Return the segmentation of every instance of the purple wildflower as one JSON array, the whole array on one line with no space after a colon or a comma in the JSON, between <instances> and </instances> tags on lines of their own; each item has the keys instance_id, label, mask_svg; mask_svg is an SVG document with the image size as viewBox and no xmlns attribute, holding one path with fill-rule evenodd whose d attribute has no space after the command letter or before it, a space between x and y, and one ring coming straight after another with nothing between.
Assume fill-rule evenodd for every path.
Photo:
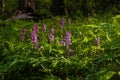
<instances>
[{"instance_id":1,"label":"purple wildflower","mask_svg":"<svg viewBox=\"0 0 120 80\"><path fill-rule=\"evenodd\" d=\"M54 42L54 28L52 28L51 27L49 36L50 42Z\"/></svg>"},{"instance_id":2,"label":"purple wildflower","mask_svg":"<svg viewBox=\"0 0 120 80\"><path fill-rule=\"evenodd\" d=\"M50 34L54 34L54 28L51 28L50 33Z\"/></svg>"},{"instance_id":3,"label":"purple wildflower","mask_svg":"<svg viewBox=\"0 0 120 80\"><path fill-rule=\"evenodd\" d=\"M38 27L36 23L34 23L34 27L33 27L35 32L38 32Z\"/></svg>"},{"instance_id":4,"label":"purple wildflower","mask_svg":"<svg viewBox=\"0 0 120 80\"><path fill-rule=\"evenodd\" d=\"M50 38L50 42L54 42L54 35L50 33L49 38Z\"/></svg>"},{"instance_id":5,"label":"purple wildflower","mask_svg":"<svg viewBox=\"0 0 120 80\"><path fill-rule=\"evenodd\" d=\"M32 31L34 32L31 32L31 38L33 45L34 43L34 48L37 48L38 40L37 36L36 31Z\"/></svg>"},{"instance_id":6,"label":"purple wildflower","mask_svg":"<svg viewBox=\"0 0 120 80\"><path fill-rule=\"evenodd\" d=\"M66 34L65 39L65 43L66 49L69 49L69 45L71 44L71 38L70 40L71 36L71 33L67 31Z\"/></svg>"},{"instance_id":7,"label":"purple wildflower","mask_svg":"<svg viewBox=\"0 0 120 80\"><path fill-rule=\"evenodd\" d=\"M44 32L46 32L46 25L44 23L42 26Z\"/></svg>"},{"instance_id":8,"label":"purple wildflower","mask_svg":"<svg viewBox=\"0 0 120 80\"><path fill-rule=\"evenodd\" d=\"M72 19L68 18L68 24L71 24L71 20Z\"/></svg>"},{"instance_id":9,"label":"purple wildflower","mask_svg":"<svg viewBox=\"0 0 120 80\"><path fill-rule=\"evenodd\" d=\"M60 42L61 45L65 46L65 39L61 39Z\"/></svg>"},{"instance_id":10,"label":"purple wildflower","mask_svg":"<svg viewBox=\"0 0 120 80\"><path fill-rule=\"evenodd\" d=\"M64 17L63 17L60 22L60 30L62 31L64 24Z\"/></svg>"},{"instance_id":11,"label":"purple wildflower","mask_svg":"<svg viewBox=\"0 0 120 80\"><path fill-rule=\"evenodd\" d=\"M100 37L97 37L95 40L95 43L98 47L100 44Z\"/></svg>"},{"instance_id":12,"label":"purple wildflower","mask_svg":"<svg viewBox=\"0 0 120 80\"><path fill-rule=\"evenodd\" d=\"M24 41L24 37L26 32L26 28L22 28L22 41Z\"/></svg>"}]
</instances>

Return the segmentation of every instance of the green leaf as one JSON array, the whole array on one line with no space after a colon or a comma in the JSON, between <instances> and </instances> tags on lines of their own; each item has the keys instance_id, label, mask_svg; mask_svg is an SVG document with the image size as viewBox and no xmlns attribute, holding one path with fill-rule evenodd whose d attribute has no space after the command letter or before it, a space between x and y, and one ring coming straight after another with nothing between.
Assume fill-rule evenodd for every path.
<instances>
[{"instance_id":1,"label":"green leaf","mask_svg":"<svg viewBox=\"0 0 120 80\"><path fill-rule=\"evenodd\" d=\"M120 75L120 70L118 73L119 77Z\"/></svg>"},{"instance_id":2,"label":"green leaf","mask_svg":"<svg viewBox=\"0 0 120 80\"><path fill-rule=\"evenodd\" d=\"M86 42L88 42L88 38L86 37L85 36L82 42L88 43Z\"/></svg>"},{"instance_id":3,"label":"green leaf","mask_svg":"<svg viewBox=\"0 0 120 80\"><path fill-rule=\"evenodd\" d=\"M112 41L108 34L107 33L106 37L109 42L113 42Z\"/></svg>"},{"instance_id":4,"label":"green leaf","mask_svg":"<svg viewBox=\"0 0 120 80\"><path fill-rule=\"evenodd\" d=\"M111 77L115 74L117 73L113 71L107 71L106 69L102 69L96 73L93 74L89 74L86 78L86 80L110 80Z\"/></svg>"},{"instance_id":5,"label":"green leaf","mask_svg":"<svg viewBox=\"0 0 120 80\"><path fill-rule=\"evenodd\" d=\"M53 60L52 62L52 66L55 67L57 66L58 60Z\"/></svg>"},{"instance_id":6,"label":"green leaf","mask_svg":"<svg viewBox=\"0 0 120 80\"><path fill-rule=\"evenodd\" d=\"M106 71L108 72L103 72L98 80L110 80L110 78L117 72L111 71Z\"/></svg>"}]
</instances>

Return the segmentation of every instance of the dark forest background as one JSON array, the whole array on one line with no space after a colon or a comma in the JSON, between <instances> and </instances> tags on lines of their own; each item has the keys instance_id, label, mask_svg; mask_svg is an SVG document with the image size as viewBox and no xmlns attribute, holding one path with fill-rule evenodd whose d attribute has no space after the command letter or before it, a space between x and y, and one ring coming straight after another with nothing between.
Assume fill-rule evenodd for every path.
<instances>
[{"instance_id":1,"label":"dark forest background","mask_svg":"<svg viewBox=\"0 0 120 80\"><path fill-rule=\"evenodd\" d=\"M119 14L120 8L120 0L1 0L0 3L0 13L1 15L5 15L10 16L14 14L16 10L21 9L21 10L26 9L24 10L29 12L34 12L34 13L39 15L40 16L46 16L44 17L51 16L61 15L74 16L87 16L97 14L102 14L100 15L107 13L114 15ZM26 7L27 3L29 7L32 7L31 11L30 8ZM28 3L31 2L31 4Z\"/></svg>"}]
</instances>

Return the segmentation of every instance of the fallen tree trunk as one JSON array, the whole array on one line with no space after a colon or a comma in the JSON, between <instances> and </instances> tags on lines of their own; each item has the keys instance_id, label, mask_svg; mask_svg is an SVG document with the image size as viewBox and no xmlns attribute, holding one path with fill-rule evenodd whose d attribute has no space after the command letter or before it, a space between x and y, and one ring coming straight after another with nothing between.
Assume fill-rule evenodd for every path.
<instances>
[{"instance_id":1,"label":"fallen tree trunk","mask_svg":"<svg viewBox=\"0 0 120 80\"><path fill-rule=\"evenodd\" d=\"M35 14L29 13L21 13L23 14L19 14L8 19L5 21L10 21L21 20L34 19L38 19L38 17L36 16L32 16Z\"/></svg>"},{"instance_id":2,"label":"fallen tree trunk","mask_svg":"<svg viewBox=\"0 0 120 80\"><path fill-rule=\"evenodd\" d=\"M35 5L33 0L19 0L19 5L18 10L16 10L12 17L6 20L7 21L11 21L20 20L33 19L38 19L36 15L35 17L34 11L35 13Z\"/></svg>"}]
</instances>

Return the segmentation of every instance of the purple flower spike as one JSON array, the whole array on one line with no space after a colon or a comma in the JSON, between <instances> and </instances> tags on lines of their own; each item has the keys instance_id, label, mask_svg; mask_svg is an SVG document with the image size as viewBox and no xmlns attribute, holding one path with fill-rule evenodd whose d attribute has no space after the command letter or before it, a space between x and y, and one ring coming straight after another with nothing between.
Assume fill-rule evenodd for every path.
<instances>
[{"instance_id":1,"label":"purple flower spike","mask_svg":"<svg viewBox=\"0 0 120 80\"><path fill-rule=\"evenodd\" d=\"M36 31L32 31L34 32L31 32L31 38L33 45L34 43L34 48L36 49L37 48L38 40L36 33Z\"/></svg>"},{"instance_id":2,"label":"purple flower spike","mask_svg":"<svg viewBox=\"0 0 120 80\"><path fill-rule=\"evenodd\" d=\"M50 33L50 34L54 34L54 28L51 28Z\"/></svg>"},{"instance_id":3,"label":"purple flower spike","mask_svg":"<svg viewBox=\"0 0 120 80\"><path fill-rule=\"evenodd\" d=\"M65 39L65 43L66 49L69 49L69 45L71 44L71 38L70 40L71 36L71 33L67 31L66 34Z\"/></svg>"},{"instance_id":4,"label":"purple flower spike","mask_svg":"<svg viewBox=\"0 0 120 80\"><path fill-rule=\"evenodd\" d=\"M44 23L42 26L44 32L46 32L46 25Z\"/></svg>"},{"instance_id":5,"label":"purple flower spike","mask_svg":"<svg viewBox=\"0 0 120 80\"><path fill-rule=\"evenodd\" d=\"M60 29L62 32L62 29L64 25L64 18L62 18L60 22Z\"/></svg>"},{"instance_id":6,"label":"purple flower spike","mask_svg":"<svg viewBox=\"0 0 120 80\"><path fill-rule=\"evenodd\" d=\"M54 28L52 28L51 27L49 36L50 42L54 42Z\"/></svg>"},{"instance_id":7,"label":"purple flower spike","mask_svg":"<svg viewBox=\"0 0 120 80\"><path fill-rule=\"evenodd\" d=\"M65 39L61 39L60 42L61 45L65 46Z\"/></svg>"},{"instance_id":8,"label":"purple flower spike","mask_svg":"<svg viewBox=\"0 0 120 80\"><path fill-rule=\"evenodd\" d=\"M97 37L95 41L95 43L98 47L100 44L100 37Z\"/></svg>"},{"instance_id":9,"label":"purple flower spike","mask_svg":"<svg viewBox=\"0 0 120 80\"><path fill-rule=\"evenodd\" d=\"M50 33L49 38L50 38L50 42L54 42L54 35Z\"/></svg>"},{"instance_id":10,"label":"purple flower spike","mask_svg":"<svg viewBox=\"0 0 120 80\"><path fill-rule=\"evenodd\" d=\"M26 32L26 28L22 28L22 41L24 41L24 37Z\"/></svg>"},{"instance_id":11,"label":"purple flower spike","mask_svg":"<svg viewBox=\"0 0 120 80\"><path fill-rule=\"evenodd\" d=\"M34 31L37 32L38 32L38 27L36 23L34 23Z\"/></svg>"},{"instance_id":12,"label":"purple flower spike","mask_svg":"<svg viewBox=\"0 0 120 80\"><path fill-rule=\"evenodd\" d=\"M38 40L37 39L36 32L34 30L31 34L31 39L33 43L37 43Z\"/></svg>"}]
</instances>

